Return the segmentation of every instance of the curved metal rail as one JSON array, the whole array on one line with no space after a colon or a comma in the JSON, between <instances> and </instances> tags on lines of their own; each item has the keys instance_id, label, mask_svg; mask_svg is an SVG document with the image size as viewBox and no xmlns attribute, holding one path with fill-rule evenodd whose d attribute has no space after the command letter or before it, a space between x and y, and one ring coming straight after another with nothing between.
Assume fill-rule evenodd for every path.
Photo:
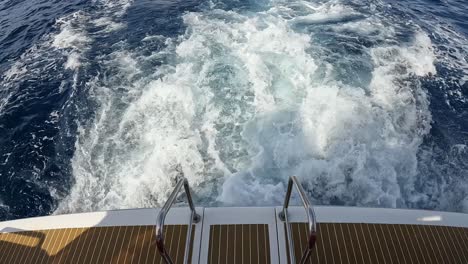
<instances>
[{"instance_id":1,"label":"curved metal rail","mask_svg":"<svg viewBox=\"0 0 468 264\"><path fill-rule=\"evenodd\" d=\"M164 224L166 216L168 212L172 206L183 185L186 194L191 213L186 240L186 244L184 256L184 263L188 263L190 248L191 237L192 229L192 224L200 222L200 216L196 212L191 195L189 185L187 179L184 177L180 177L173 191L159 213L156 220L156 244L159 251L166 264L174 264L168 253L165 247L164 242Z\"/></svg>"},{"instance_id":2,"label":"curved metal rail","mask_svg":"<svg viewBox=\"0 0 468 264\"><path fill-rule=\"evenodd\" d=\"M295 264L294 243L292 238L292 234L290 225L288 219L288 214L287 210L289 205L293 185L295 185L304 206L307 215L308 223L308 245L303 254L299 263L303 264L307 261L314 247L316 240L317 236L316 219L314 210L312 206L296 176L291 176L288 182L288 186L282 212L279 213L279 218L286 223L286 231L287 233L286 238L288 242L290 254L290 263Z\"/></svg>"}]
</instances>

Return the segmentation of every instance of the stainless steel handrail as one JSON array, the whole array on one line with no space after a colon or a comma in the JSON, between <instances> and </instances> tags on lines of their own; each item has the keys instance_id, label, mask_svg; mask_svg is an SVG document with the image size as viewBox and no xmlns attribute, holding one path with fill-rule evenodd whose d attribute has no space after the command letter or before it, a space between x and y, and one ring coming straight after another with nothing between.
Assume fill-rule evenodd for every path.
<instances>
[{"instance_id":1,"label":"stainless steel handrail","mask_svg":"<svg viewBox=\"0 0 468 264\"><path fill-rule=\"evenodd\" d=\"M159 213L157 217L156 224L156 244L159 251L166 264L173 264L173 262L165 248L164 241L164 224L166 216L168 212L172 206L183 185L186 194L191 213L186 240L186 244L184 258L184 263L188 263L192 230L192 224L200 222L200 216L196 212L191 195L189 185L187 179L184 177L180 177L173 191Z\"/></svg>"},{"instance_id":2,"label":"stainless steel handrail","mask_svg":"<svg viewBox=\"0 0 468 264\"><path fill-rule=\"evenodd\" d=\"M295 185L304 206L307 215L308 223L308 245L303 254L301 258L300 264L306 263L314 247L316 240L317 236L316 219L314 210L312 206L296 176L292 176L289 178L288 185L286 195L283 207L283 210L279 214L280 219L285 222L287 235L286 237L288 241L289 247L290 264L295 264L294 243L292 238L292 234L290 225L288 219L288 208L292 190L293 185Z\"/></svg>"}]
</instances>

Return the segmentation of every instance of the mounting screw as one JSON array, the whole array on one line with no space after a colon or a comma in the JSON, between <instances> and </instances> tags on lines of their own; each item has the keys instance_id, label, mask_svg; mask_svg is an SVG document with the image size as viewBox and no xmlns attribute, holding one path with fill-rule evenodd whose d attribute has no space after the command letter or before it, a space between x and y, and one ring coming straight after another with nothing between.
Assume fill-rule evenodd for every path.
<instances>
[{"instance_id":1,"label":"mounting screw","mask_svg":"<svg viewBox=\"0 0 468 264\"><path fill-rule=\"evenodd\" d=\"M200 222L201 219L200 215L195 213L193 217L193 222L196 223Z\"/></svg>"},{"instance_id":2,"label":"mounting screw","mask_svg":"<svg viewBox=\"0 0 468 264\"><path fill-rule=\"evenodd\" d=\"M281 221L285 221L285 216L284 211L283 211L278 214L278 215Z\"/></svg>"}]
</instances>

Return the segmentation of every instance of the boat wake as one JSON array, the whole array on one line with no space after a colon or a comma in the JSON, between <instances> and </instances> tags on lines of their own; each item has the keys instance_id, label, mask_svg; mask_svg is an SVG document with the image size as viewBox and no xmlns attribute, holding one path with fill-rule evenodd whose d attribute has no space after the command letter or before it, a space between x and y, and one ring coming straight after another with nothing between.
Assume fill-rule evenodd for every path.
<instances>
[{"instance_id":1,"label":"boat wake","mask_svg":"<svg viewBox=\"0 0 468 264\"><path fill-rule=\"evenodd\" d=\"M176 1L166 4L103 1L95 0L93 9L72 13L57 21L58 32L51 35L39 54L51 49L65 57L58 65L73 76L76 129L73 154L70 161L71 189L56 193L57 213L160 206L171 192L178 165L193 188L197 203L207 206L230 205L276 205L282 202L288 177L297 174L315 204L435 209L468 212L468 179L462 175L468 170L462 161L467 157L466 136L452 137L447 149L439 150L445 143L436 131L447 131L435 109L434 100L457 111L465 98L466 64L454 67L454 60L446 56L447 52L467 58L460 46L468 43L467 39L443 29L443 25L406 21L396 14L400 7L377 1L352 1L332 0L319 2L274 0L243 4L229 1L213 1L202 4ZM4 84L24 75L23 58L7 71ZM441 93L453 95L441 100L436 97L442 86L452 90ZM439 35L430 34L428 28L437 26ZM170 18L165 22L158 17L161 13ZM451 77L458 85L445 85ZM456 46L456 53L442 48Z\"/></svg>"},{"instance_id":2,"label":"boat wake","mask_svg":"<svg viewBox=\"0 0 468 264\"><path fill-rule=\"evenodd\" d=\"M417 171L417 152L424 136L428 134L431 120L427 97L417 78L436 73L431 41L422 30L416 28L406 43L398 41L395 28L372 16L367 16L337 2L329 2L314 6L310 3L275 1L254 14L214 8L200 12L190 12L183 15L186 33L176 38L166 38L162 36L146 36L142 43L160 43L165 47L149 56L139 50L119 49L105 56L105 71L115 72L109 80L97 79L90 83L92 96L99 105L94 122L79 135L75 155L72 161L76 183L59 210L71 211L157 206L165 200L171 188L175 165L180 164L203 204L266 205L279 204L284 194L284 183L289 175L299 175L317 203L392 207L405 206L406 199L419 199L414 187ZM142 67L158 62L162 65L149 70ZM329 40L320 35L327 31Z\"/></svg>"}]
</instances>

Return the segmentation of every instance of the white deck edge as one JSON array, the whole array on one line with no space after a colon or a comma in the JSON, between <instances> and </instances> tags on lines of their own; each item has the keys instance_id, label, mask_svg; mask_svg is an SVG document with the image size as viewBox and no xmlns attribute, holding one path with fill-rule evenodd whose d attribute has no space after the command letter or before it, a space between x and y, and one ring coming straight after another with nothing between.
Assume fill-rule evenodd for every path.
<instances>
[{"instance_id":1,"label":"white deck edge","mask_svg":"<svg viewBox=\"0 0 468 264\"><path fill-rule=\"evenodd\" d=\"M218 208L205 208L205 214L203 226L202 242L201 245L200 263L208 263L210 228L211 225L230 224L268 224L271 263L274 264L280 263L278 259L278 244L273 242L277 241L277 233L275 215L275 207L220 207Z\"/></svg>"},{"instance_id":2,"label":"white deck edge","mask_svg":"<svg viewBox=\"0 0 468 264\"><path fill-rule=\"evenodd\" d=\"M468 228L468 214L436 211L399 209L328 206L327 206L314 206L318 222L353 223L411 224L422 225L437 225L463 227ZM129 209L111 211L45 216L0 222L0 232L12 232L20 230L40 230L62 228L79 228L103 226L150 225L155 225L155 220L159 209ZM208 218L204 221L209 224L213 221L227 224L244 223L264 223L275 220L277 216L269 217L263 214L256 214L255 211L280 211L283 207L218 207L210 208L196 207L197 213L203 216L203 211L208 212ZM187 224L190 212L188 208L182 207L177 207L170 210L167 216L166 223L171 224ZM306 222L306 217L303 207L289 207L289 218L291 222ZM232 218L233 211L246 217L238 217ZM202 224L201 220L197 226Z\"/></svg>"},{"instance_id":3,"label":"white deck edge","mask_svg":"<svg viewBox=\"0 0 468 264\"><path fill-rule=\"evenodd\" d=\"M425 225L435 225L444 226L463 227L468 228L468 214L436 211L403 209L375 208L352 207L330 206L315 206L314 210L316 214L317 222L340 223L365 223L388 224L402 224ZM306 215L303 207L290 207L288 210L289 222L306 222ZM278 212L282 211L282 207L275 207Z\"/></svg>"}]
</instances>

